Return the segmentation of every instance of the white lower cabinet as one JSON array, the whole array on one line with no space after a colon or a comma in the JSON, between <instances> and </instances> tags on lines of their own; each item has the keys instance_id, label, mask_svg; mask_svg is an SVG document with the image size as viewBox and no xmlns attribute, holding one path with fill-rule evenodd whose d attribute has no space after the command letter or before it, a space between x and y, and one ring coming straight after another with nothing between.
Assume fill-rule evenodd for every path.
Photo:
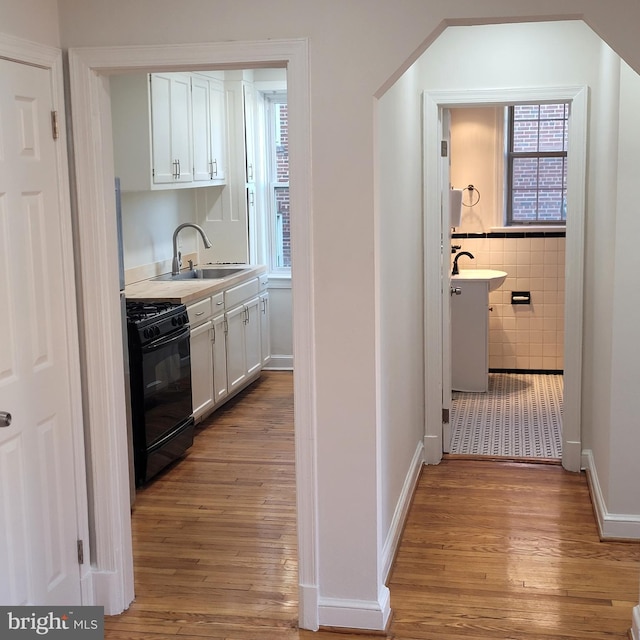
<instances>
[{"instance_id":1,"label":"white lower cabinet","mask_svg":"<svg viewBox=\"0 0 640 640\"><path fill-rule=\"evenodd\" d=\"M192 385L192 397L193 415L196 420L213 409L214 403L214 363L212 343L213 326L210 319L196 327L191 329L191 363Z\"/></svg>"},{"instance_id":2,"label":"white lower cabinet","mask_svg":"<svg viewBox=\"0 0 640 640\"><path fill-rule=\"evenodd\" d=\"M270 338L270 321L269 298L269 294L266 290L260 293L260 318L261 350L262 366L265 366L269 362L271 357Z\"/></svg>"},{"instance_id":3,"label":"white lower cabinet","mask_svg":"<svg viewBox=\"0 0 640 640\"><path fill-rule=\"evenodd\" d=\"M227 340L226 321L224 313L213 318L212 322L213 336L213 381L214 403L217 405L227 397L228 393L227 358Z\"/></svg>"},{"instance_id":4,"label":"white lower cabinet","mask_svg":"<svg viewBox=\"0 0 640 640\"><path fill-rule=\"evenodd\" d=\"M259 298L255 297L226 312L228 333L227 334L227 369L229 392L233 392L239 388L256 373L262 368L262 357L260 332Z\"/></svg>"},{"instance_id":5,"label":"white lower cabinet","mask_svg":"<svg viewBox=\"0 0 640 640\"><path fill-rule=\"evenodd\" d=\"M251 279L227 290L191 304L187 308L191 326L191 349L192 395L194 416L197 422L210 413L227 398L251 382L270 358L268 333L269 325L268 291L264 290L259 293L262 281L266 289L266 277Z\"/></svg>"}]
</instances>

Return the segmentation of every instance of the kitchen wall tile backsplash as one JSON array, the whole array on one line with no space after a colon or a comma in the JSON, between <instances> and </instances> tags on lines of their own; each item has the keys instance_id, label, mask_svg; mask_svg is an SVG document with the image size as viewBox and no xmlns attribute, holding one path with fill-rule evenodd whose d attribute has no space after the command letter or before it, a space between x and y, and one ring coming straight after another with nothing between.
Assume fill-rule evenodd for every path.
<instances>
[{"instance_id":1,"label":"kitchen wall tile backsplash","mask_svg":"<svg viewBox=\"0 0 640 640\"><path fill-rule=\"evenodd\" d=\"M507 234L496 238L494 233L479 237L464 234L458 234L463 237L454 237L453 242L476 256L473 261L463 258L460 264L460 268L491 268L506 271L508 275L502 287L490 293L489 307L489 369L548 370L558 371L563 369L565 264L565 238L556 233L546 237L514 237ZM529 291L531 295L531 304L512 305L511 300L511 291Z\"/></svg>"}]
</instances>

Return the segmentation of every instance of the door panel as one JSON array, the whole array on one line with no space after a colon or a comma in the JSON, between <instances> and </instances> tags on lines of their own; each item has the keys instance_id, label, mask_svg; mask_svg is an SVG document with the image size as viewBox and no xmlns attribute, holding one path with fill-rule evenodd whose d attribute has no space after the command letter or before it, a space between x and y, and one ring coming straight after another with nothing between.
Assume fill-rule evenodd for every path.
<instances>
[{"instance_id":1,"label":"door panel","mask_svg":"<svg viewBox=\"0 0 640 640\"><path fill-rule=\"evenodd\" d=\"M0 601L4 604L32 604L51 605L80 603L80 579L76 548L78 536L74 466L74 449L67 337L68 315L62 259L63 236L59 192L56 146L65 140L53 141L51 122L52 97L50 71L0 59L0 224L2 249L0 287L4 305L0 326L4 334L0 351L0 410L13 414L11 424L0 429L0 576Z\"/></svg>"}]
</instances>

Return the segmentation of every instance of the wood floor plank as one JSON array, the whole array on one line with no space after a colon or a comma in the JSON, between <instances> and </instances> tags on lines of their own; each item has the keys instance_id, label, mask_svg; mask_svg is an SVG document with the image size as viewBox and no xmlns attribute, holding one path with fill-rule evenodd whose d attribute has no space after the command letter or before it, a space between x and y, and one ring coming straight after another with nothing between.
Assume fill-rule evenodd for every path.
<instances>
[{"instance_id":1,"label":"wood floor plank","mask_svg":"<svg viewBox=\"0 0 640 640\"><path fill-rule=\"evenodd\" d=\"M639 601L640 544L600 541L584 475L568 473L558 466L458 459L423 468L389 583L393 615L388 637L397 640L561 640L626 638L633 606ZM314 633L297 629L297 559L292 377L288 372L264 372L260 380L216 413L197 430L194 446L184 459L138 493L132 517L136 599L128 611L105 620L106 640L379 640L380 635L321 631Z\"/></svg>"}]
</instances>

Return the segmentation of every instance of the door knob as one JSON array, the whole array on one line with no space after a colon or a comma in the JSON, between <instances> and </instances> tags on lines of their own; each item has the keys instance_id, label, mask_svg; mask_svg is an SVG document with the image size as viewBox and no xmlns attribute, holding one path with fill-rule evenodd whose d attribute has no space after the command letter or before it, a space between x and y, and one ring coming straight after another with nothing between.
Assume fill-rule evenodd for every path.
<instances>
[{"instance_id":1,"label":"door knob","mask_svg":"<svg viewBox=\"0 0 640 640\"><path fill-rule=\"evenodd\" d=\"M462 292L460 287L451 287L450 290L450 295L461 295Z\"/></svg>"},{"instance_id":2,"label":"door knob","mask_svg":"<svg viewBox=\"0 0 640 640\"><path fill-rule=\"evenodd\" d=\"M0 411L0 427L7 427L11 425L12 419L11 413L2 411Z\"/></svg>"}]
</instances>

